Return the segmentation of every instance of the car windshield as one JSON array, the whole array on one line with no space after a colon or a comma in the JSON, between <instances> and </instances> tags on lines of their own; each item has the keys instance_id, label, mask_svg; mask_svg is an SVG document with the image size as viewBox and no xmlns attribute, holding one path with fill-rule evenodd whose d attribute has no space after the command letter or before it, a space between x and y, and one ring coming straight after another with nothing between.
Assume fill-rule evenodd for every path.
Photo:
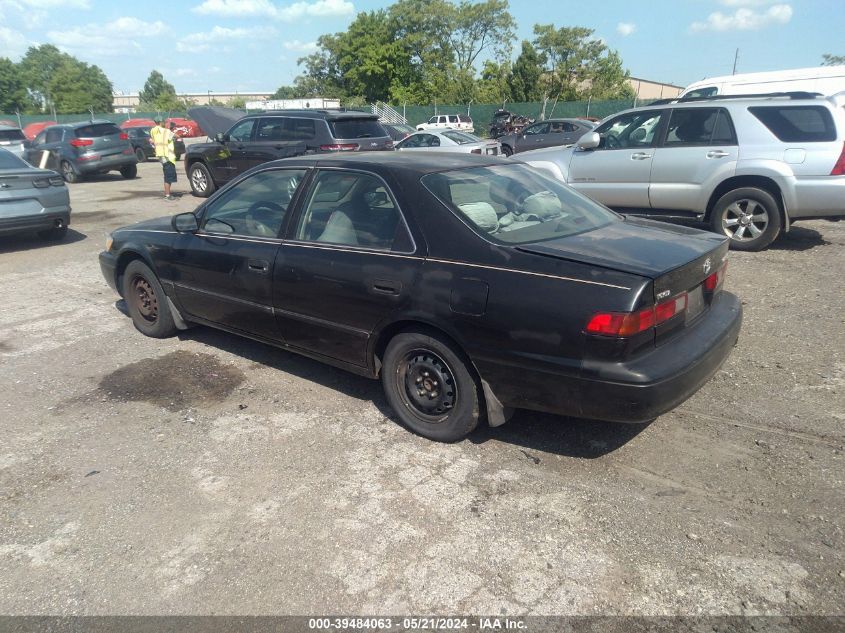
<instances>
[{"instance_id":1,"label":"car windshield","mask_svg":"<svg viewBox=\"0 0 845 633\"><path fill-rule=\"evenodd\" d=\"M26 138L22 131L18 129L12 129L10 130L0 130L0 142L22 141Z\"/></svg>"},{"instance_id":2,"label":"car windshield","mask_svg":"<svg viewBox=\"0 0 845 633\"><path fill-rule=\"evenodd\" d=\"M480 139L471 136L460 132L452 131L444 132L443 131L442 135L455 142L460 145L479 142Z\"/></svg>"},{"instance_id":3,"label":"car windshield","mask_svg":"<svg viewBox=\"0 0 845 633\"><path fill-rule=\"evenodd\" d=\"M443 203L480 233L494 241L507 244L522 244L563 237L592 230L620 220L617 215L551 178L525 165L515 164L480 167L428 174L422 178L422 183Z\"/></svg>"},{"instance_id":4,"label":"car windshield","mask_svg":"<svg viewBox=\"0 0 845 633\"><path fill-rule=\"evenodd\" d=\"M4 149L0 148L0 169L17 169L30 167L27 163L10 152Z\"/></svg>"}]
</instances>

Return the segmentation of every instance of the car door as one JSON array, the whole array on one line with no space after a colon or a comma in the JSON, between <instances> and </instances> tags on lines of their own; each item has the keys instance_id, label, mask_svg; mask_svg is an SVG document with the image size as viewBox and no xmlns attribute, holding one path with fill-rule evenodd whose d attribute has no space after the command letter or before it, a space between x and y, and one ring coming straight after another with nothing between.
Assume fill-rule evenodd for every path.
<instances>
[{"instance_id":1,"label":"car door","mask_svg":"<svg viewBox=\"0 0 845 633\"><path fill-rule=\"evenodd\" d=\"M516 140L517 152L526 151L543 147L549 134L550 123L546 122L541 122L526 127L521 134L517 136Z\"/></svg>"},{"instance_id":2,"label":"car door","mask_svg":"<svg viewBox=\"0 0 845 633\"><path fill-rule=\"evenodd\" d=\"M396 145L396 149L400 151L416 151L421 149L424 137L431 136L423 133L416 133L407 137Z\"/></svg>"},{"instance_id":3,"label":"car door","mask_svg":"<svg viewBox=\"0 0 845 633\"><path fill-rule=\"evenodd\" d=\"M214 166L220 171L222 181L227 181L249 169L250 165L248 156L253 146L253 141L256 124L256 118L242 120L235 124L227 134L228 138L224 142L228 155Z\"/></svg>"},{"instance_id":4,"label":"car door","mask_svg":"<svg viewBox=\"0 0 845 633\"><path fill-rule=\"evenodd\" d=\"M285 222L288 210L306 173L304 169L266 169L250 176L208 202L201 212L199 230L192 234L182 234L177 241L170 263L176 296L183 310L189 315L239 331L269 339L281 339L273 313L272 292L273 266L280 243L279 233Z\"/></svg>"},{"instance_id":5,"label":"car door","mask_svg":"<svg viewBox=\"0 0 845 633\"><path fill-rule=\"evenodd\" d=\"M586 150L577 149L571 154L568 182L571 186L599 202L611 207L632 209L649 207L649 183L654 150L664 119L662 110L635 110L615 116L595 130L601 138L598 148Z\"/></svg>"},{"instance_id":6,"label":"car door","mask_svg":"<svg viewBox=\"0 0 845 633\"><path fill-rule=\"evenodd\" d=\"M713 190L715 183L724 181L734 175L738 158L738 147L735 131L729 113L725 108L711 107L673 108L670 115L663 142L654 151L649 196L652 208L663 210L679 210L705 213L703 192Z\"/></svg>"},{"instance_id":7,"label":"car door","mask_svg":"<svg viewBox=\"0 0 845 633\"><path fill-rule=\"evenodd\" d=\"M31 150L32 156L31 164L40 168L42 157L42 152L49 152L45 168L59 171L60 167L63 132L63 128L55 127L47 128L38 134L34 140L33 145Z\"/></svg>"},{"instance_id":8,"label":"car door","mask_svg":"<svg viewBox=\"0 0 845 633\"><path fill-rule=\"evenodd\" d=\"M366 366L367 346L370 336L380 323L409 301L413 283L422 262L394 195L385 181L372 173L338 169L323 169L317 171L309 186L290 235L280 248L274 272L274 304L279 325L287 343L313 353L358 366Z\"/></svg>"}]
</instances>

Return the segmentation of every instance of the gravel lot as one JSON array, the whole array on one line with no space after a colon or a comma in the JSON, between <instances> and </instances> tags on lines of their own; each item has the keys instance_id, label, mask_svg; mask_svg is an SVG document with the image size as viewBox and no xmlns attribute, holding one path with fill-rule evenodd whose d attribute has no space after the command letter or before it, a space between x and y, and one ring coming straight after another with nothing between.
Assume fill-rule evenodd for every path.
<instances>
[{"instance_id":1,"label":"gravel lot","mask_svg":"<svg viewBox=\"0 0 845 633\"><path fill-rule=\"evenodd\" d=\"M615 425L520 412L504 427L482 430L459 444L442 446L414 436L392 421L379 384L263 345L201 327L160 342L138 334L100 275L97 256L110 229L143 219L190 210L198 203L189 193L169 204L161 198L161 166L147 162L131 182L114 175L70 187L74 212L68 240L55 246L19 236L0 240L0 384L0 614L314 614L327 613L412 614L462 613L517 614L842 614L845 597L843 450L845 439L845 223L804 222L762 254L733 253L726 287L742 297L746 312L740 343L723 369L691 401L647 426ZM177 192L190 191L181 169Z\"/></svg>"}]
</instances>

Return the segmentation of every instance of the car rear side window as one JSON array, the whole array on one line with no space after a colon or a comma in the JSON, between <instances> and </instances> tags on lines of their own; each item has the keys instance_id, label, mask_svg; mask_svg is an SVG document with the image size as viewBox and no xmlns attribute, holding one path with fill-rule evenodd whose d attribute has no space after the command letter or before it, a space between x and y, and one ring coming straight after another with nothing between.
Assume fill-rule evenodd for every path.
<instances>
[{"instance_id":1,"label":"car rear side window","mask_svg":"<svg viewBox=\"0 0 845 633\"><path fill-rule=\"evenodd\" d=\"M281 117L274 117L272 118L262 119L259 124L256 139L258 141L294 141L311 140L315 138L315 124L313 119L304 119Z\"/></svg>"},{"instance_id":2,"label":"car rear side window","mask_svg":"<svg viewBox=\"0 0 845 633\"><path fill-rule=\"evenodd\" d=\"M329 125L334 139L346 139L369 138L385 137L389 136L386 131L377 119L341 119L329 121Z\"/></svg>"},{"instance_id":3,"label":"car rear side window","mask_svg":"<svg viewBox=\"0 0 845 633\"><path fill-rule=\"evenodd\" d=\"M720 108L679 108L672 111L664 144L668 146L724 145L731 144L736 144L733 128L726 112Z\"/></svg>"},{"instance_id":4,"label":"car rear side window","mask_svg":"<svg viewBox=\"0 0 845 633\"><path fill-rule=\"evenodd\" d=\"M46 131L45 138L43 142L48 143L61 142L63 133L61 128L55 128L53 129L49 129Z\"/></svg>"},{"instance_id":5,"label":"car rear side window","mask_svg":"<svg viewBox=\"0 0 845 633\"><path fill-rule=\"evenodd\" d=\"M320 172L314 181L294 237L298 240L406 252L413 251L413 244L398 208L383 181L369 174L331 170Z\"/></svg>"},{"instance_id":6,"label":"car rear side window","mask_svg":"<svg viewBox=\"0 0 845 633\"><path fill-rule=\"evenodd\" d=\"M121 133L120 129L115 125L110 123L104 123L100 124L93 124L84 126L76 129L75 134L77 138L89 138L102 137Z\"/></svg>"},{"instance_id":7,"label":"car rear side window","mask_svg":"<svg viewBox=\"0 0 845 633\"><path fill-rule=\"evenodd\" d=\"M762 106L750 107L749 111L759 120L780 140L786 142L828 142L836 140L836 129L832 116L828 109L822 106Z\"/></svg>"}]
</instances>

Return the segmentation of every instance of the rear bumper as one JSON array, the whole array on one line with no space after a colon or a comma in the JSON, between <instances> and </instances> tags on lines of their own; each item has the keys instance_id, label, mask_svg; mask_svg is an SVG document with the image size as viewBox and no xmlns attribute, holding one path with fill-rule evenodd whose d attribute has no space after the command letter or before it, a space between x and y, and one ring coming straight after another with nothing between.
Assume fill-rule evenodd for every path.
<instances>
[{"instance_id":1,"label":"rear bumper","mask_svg":"<svg viewBox=\"0 0 845 633\"><path fill-rule=\"evenodd\" d=\"M131 154L118 154L95 160L85 161L75 161L74 166L80 174L87 174L106 171L118 170L124 167L137 164L137 159L133 150Z\"/></svg>"},{"instance_id":2,"label":"rear bumper","mask_svg":"<svg viewBox=\"0 0 845 633\"><path fill-rule=\"evenodd\" d=\"M644 355L628 362L584 361L577 376L561 372L483 363L477 363L481 375L504 406L531 409L570 416L617 422L639 423L651 420L675 408L695 393L712 377L729 355L738 338L742 320L742 311L739 299L730 293L722 292L714 299L705 318L693 328Z\"/></svg>"},{"instance_id":3,"label":"rear bumper","mask_svg":"<svg viewBox=\"0 0 845 633\"><path fill-rule=\"evenodd\" d=\"M53 207L46 209L43 213L9 218L0 218L0 235L39 231L54 228L61 225L68 226L70 223L70 218L71 210L69 206L57 208Z\"/></svg>"},{"instance_id":4,"label":"rear bumper","mask_svg":"<svg viewBox=\"0 0 845 633\"><path fill-rule=\"evenodd\" d=\"M845 216L845 176L822 176L814 178L799 178L794 181L794 199L791 205L786 205L791 221L807 217L815 218Z\"/></svg>"}]
</instances>

